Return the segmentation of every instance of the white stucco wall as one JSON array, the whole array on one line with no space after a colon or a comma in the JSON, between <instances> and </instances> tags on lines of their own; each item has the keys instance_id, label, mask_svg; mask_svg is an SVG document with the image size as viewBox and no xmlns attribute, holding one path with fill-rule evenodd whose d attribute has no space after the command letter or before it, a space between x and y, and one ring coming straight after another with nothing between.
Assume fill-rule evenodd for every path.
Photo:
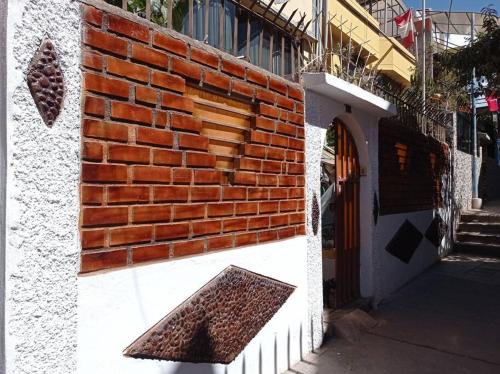
<instances>
[{"instance_id":1,"label":"white stucco wall","mask_svg":"<svg viewBox=\"0 0 500 374\"><path fill-rule=\"evenodd\" d=\"M454 197L458 209L462 211L467 210L471 208L472 190L472 165L474 157L470 154L461 151L457 149L454 156L454 167L453 171L454 177ZM481 158L476 158L478 174L481 170Z\"/></svg>"},{"instance_id":2,"label":"white stucco wall","mask_svg":"<svg viewBox=\"0 0 500 374\"><path fill-rule=\"evenodd\" d=\"M185 374L208 373L279 373L285 371L303 355L312 349L308 344L311 325L308 315L307 300L307 273L305 265L307 260L306 236L300 236L286 240L171 261L81 276L78 281L79 296L78 305L78 373L87 374L132 373ZM298 286L286 303L230 365L192 364L125 358L121 352L138 337L230 264L234 265Z\"/></svg>"},{"instance_id":3,"label":"white stucco wall","mask_svg":"<svg viewBox=\"0 0 500 374\"><path fill-rule=\"evenodd\" d=\"M366 169L366 175L360 178L360 239L361 243L360 262L360 284L362 297L372 297L374 306L434 263L450 248L450 240L443 240L441 248L437 249L424 237L409 264L404 263L386 251L386 246L406 219L410 220L421 232L425 232L437 212L432 211L414 212L393 215L379 216L376 225L373 216L374 195L378 196L379 185L378 176L378 115L353 106L352 113L347 113L344 104L312 91L306 91L306 143L308 209L310 209L310 197L315 189L319 197L320 153L327 128L335 118L341 119L348 127L356 143L361 167ZM321 260L321 231L315 239L308 231L308 258L311 295L323 286L318 278L318 264ZM449 206L438 211L445 220L449 219ZM314 315L319 308L319 304L310 304Z\"/></svg>"},{"instance_id":4,"label":"white stucco wall","mask_svg":"<svg viewBox=\"0 0 500 374\"><path fill-rule=\"evenodd\" d=\"M6 231L6 288L5 313L6 373L53 374L67 374L76 370L77 278L79 251L78 225L79 203L78 193L80 133L80 18L79 3L66 0L8 0L7 51L7 166ZM45 37L51 38L61 59L66 88L63 109L52 128L48 128L43 122L30 94L26 80L26 72L31 59Z\"/></svg>"},{"instance_id":5,"label":"white stucco wall","mask_svg":"<svg viewBox=\"0 0 500 374\"><path fill-rule=\"evenodd\" d=\"M436 213L432 210L425 211L405 213L380 216L376 227L375 240L376 244L375 248L377 260L379 263L376 280L377 284L374 296L375 305L389 296L434 263L439 260L439 251L435 246L424 237L415 251L408 264L403 262L385 250L386 247L403 223L408 219L423 235L431 223Z\"/></svg>"},{"instance_id":6,"label":"white stucco wall","mask_svg":"<svg viewBox=\"0 0 500 374\"><path fill-rule=\"evenodd\" d=\"M308 90L306 94L306 156L307 166L306 175L308 203L308 217L310 217L311 197L314 190L320 198L320 167L321 153L327 129L335 118L341 119L348 127L355 141L358 152L360 166L366 170L366 176L362 176L360 180L360 243L361 247L360 256L360 289L362 297L371 297L374 293L375 282L374 277L378 264L373 255L373 197L378 188L378 118L357 108L352 108L352 113L347 113L344 104ZM322 290L321 243L321 223L317 237L312 237L312 231L308 224L308 255L308 268L310 280L309 284L312 301L316 297L321 297L321 302L311 304L312 315L317 315L322 312L322 295L313 295Z\"/></svg>"}]
</instances>

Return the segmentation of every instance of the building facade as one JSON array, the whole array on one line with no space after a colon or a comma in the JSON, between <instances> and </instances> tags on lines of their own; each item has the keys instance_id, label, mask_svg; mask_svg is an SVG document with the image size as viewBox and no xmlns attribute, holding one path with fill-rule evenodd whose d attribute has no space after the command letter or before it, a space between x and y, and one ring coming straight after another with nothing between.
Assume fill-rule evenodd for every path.
<instances>
[{"instance_id":1,"label":"building facade","mask_svg":"<svg viewBox=\"0 0 500 374\"><path fill-rule=\"evenodd\" d=\"M402 125L402 108L377 86L382 80L397 89L409 86L415 60L394 38L381 34L378 22L358 3L350 0L322 3L293 1L285 8L282 4L222 1L101 1L25 0L8 3L6 22L6 108L5 227L4 342L3 359L6 373L227 373L282 372L322 344L325 268L329 266L337 280L338 306L360 296L370 298L374 306L449 250L449 238L440 234L450 218L446 189L448 185L448 151L438 125L425 127L426 132L411 132ZM335 128L337 171L337 201L336 254L325 254L321 221L321 156L328 128ZM242 310L256 288L244 288L225 304L225 293L211 286L224 283L224 274L235 268L256 279L261 291L286 288L291 294L265 298L273 312L262 321L254 310ZM183 321L176 333L154 329L172 322L172 317L199 313L191 300L202 300L232 316L219 325L204 308L202 321ZM220 333L245 338L229 347L217 340ZM220 347L236 354L228 363L215 354ZM185 347L174 357L167 347ZM133 344L152 336L140 349Z\"/></svg>"}]
</instances>

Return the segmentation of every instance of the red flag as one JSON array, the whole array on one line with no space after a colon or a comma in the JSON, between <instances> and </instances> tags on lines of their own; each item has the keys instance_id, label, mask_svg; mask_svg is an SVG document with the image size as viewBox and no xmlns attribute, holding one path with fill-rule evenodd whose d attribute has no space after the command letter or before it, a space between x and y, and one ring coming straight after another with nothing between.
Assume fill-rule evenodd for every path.
<instances>
[{"instance_id":1,"label":"red flag","mask_svg":"<svg viewBox=\"0 0 500 374\"><path fill-rule=\"evenodd\" d=\"M414 29L412 9L410 9L404 13L400 15L395 17L394 20L398 28L399 33L402 39L402 44L407 48L411 46L414 42Z\"/></svg>"},{"instance_id":2,"label":"red flag","mask_svg":"<svg viewBox=\"0 0 500 374\"><path fill-rule=\"evenodd\" d=\"M487 105L488 103L488 108L490 112L497 112L499 109L497 96L495 91L494 90L491 94L486 97Z\"/></svg>"}]
</instances>

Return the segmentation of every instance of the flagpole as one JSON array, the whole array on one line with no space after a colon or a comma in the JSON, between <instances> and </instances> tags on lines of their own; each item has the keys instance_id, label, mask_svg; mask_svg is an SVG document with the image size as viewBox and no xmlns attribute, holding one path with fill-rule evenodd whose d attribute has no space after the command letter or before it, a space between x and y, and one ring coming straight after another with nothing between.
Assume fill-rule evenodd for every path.
<instances>
[{"instance_id":1,"label":"flagpole","mask_svg":"<svg viewBox=\"0 0 500 374\"><path fill-rule=\"evenodd\" d=\"M423 36L422 41L422 57L421 55L422 61L422 89L423 106L423 111L425 114L426 97L426 19L425 21L426 13L426 1L422 0L422 32Z\"/></svg>"},{"instance_id":2,"label":"flagpole","mask_svg":"<svg viewBox=\"0 0 500 374\"><path fill-rule=\"evenodd\" d=\"M414 39L415 41L415 61L418 67L419 60L418 45L418 35L415 35ZM413 13L412 15L412 23L413 21ZM416 34L416 31L415 32Z\"/></svg>"},{"instance_id":3,"label":"flagpole","mask_svg":"<svg viewBox=\"0 0 500 374\"><path fill-rule=\"evenodd\" d=\"M387 36L387 24L388 20L387 5L387 0L385 0L384 18L384 32Z\"/></svg>"}]
</instances>

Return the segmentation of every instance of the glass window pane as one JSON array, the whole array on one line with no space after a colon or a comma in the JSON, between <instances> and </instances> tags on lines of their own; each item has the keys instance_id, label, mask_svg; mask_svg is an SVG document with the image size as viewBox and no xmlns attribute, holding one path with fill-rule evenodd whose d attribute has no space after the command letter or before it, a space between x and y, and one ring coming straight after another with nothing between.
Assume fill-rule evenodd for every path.
<instances>
[{"instance_id":1,"label":"glass window pane","mask_svg":"<svg viewBox=\"0 0 500 374\"><path fill-rule=\"evenodd\" d=\"M194 19L193 26L194 30L193 31L193 37L198 40L204 40L205 36L205 8L206 0L193 0L193 15Z\"/></svg>"},{"instance_id":2,"label":"glass window pane","mask_svg":"<svg viewBox=\"0 0 500 374\"><path fill-rule=\"evenodd\" d=\"M263 35L262 56L262 62L261 66L265 69L269 70L269 65L270 45L270 33L266 30L264 30Z\"/></svg>"},{"instance_id":3,"label":"glass window pane","mask_svg":"<svg viewBox=\"0 0 500 374\"><path fill-rule=\"evenodd\" d=\"M121 8L122 6L122 1L124 0L106 0L106 2L112 5L117 6Z\"/></svg>"},{"instance_id":4,"label":"glass window pane","mask_svg":"<svg viewBox=\"0 0 500 374\"><path fill-rule=\"evenodd\" d=\"M285 68L284 74L287 75L292 73L292 66L291 47L291 43L289 39L285 38L285 52L284 61L285 65L284 70Z\"/></svg>"},{"instance_id":5,"label":"glass window pane","mask_svg":"<svg viewBox=\"0 0 500 374\"><path fill-rule=\"evenodd\" d=\"M224 49L226 52L233 53L233 44L234 28L235 14L236 10L235 8L235 4L228 0L225 0L224 3L225 24L224 25Z\"/></svg>"},{"instance_id":6,"label":"glass window pane","mask_svg":"<svg viewBox=\"0 0 500 374\"><path fill-rule=\"evenodd\" d=\"M159 25L163 26L167 26L168 14L168 4L167 0L151 0L151 21Z\"/></svg>"},{"instance_id":7,"label":"glass window pane","mask_svg":"<svg viewBox=\"0 0 500 374\"><path fill-rule=\"evenodd\" d=\"M218 47L219 43L220 27L220 14L221 0L209 0L209 14L208 37L208 43L214 47Z\"/></svg>"},{"instance_id":8,"label":"glass window pane","mask_svg":"<svg viewBox=\"0 0 500 374\"><path fill-rule=\"evenodd\" d=\"M247 42L247 23L248 17L246 13L240 11L238 17L238 56L245 56L245 58L247 54L246 50Z\"/></svg>"},{"instance_id":9,"label":"glass window pane","mask_svg":"<svg viewBox=\"0 0 500 374\"><path fill-rule=\"evenodd\" d=\"M260 33L262 26L260 21L256 20L251 20L250 25L250 62L254 64L259 64L259 51L260 37Z\"/></svg>"},{"instance_id":10,"label":"glass window pane","mask_svg":"<svg viewBox=\"0 0 500 374\"><path fill-rule=\"evenodd\" d=\"M277 33L274 35L273 44L272 66L272 72L278 75L281 75L281 35Z\"/></svg>"},{"instance_id":11,"label":"glass window pane","mask_svg":"<svg viewBox=\"0 0 500 374\"><path fill-rule=\"evenodd\" d=\"M189 31L189 4L188 0L173 0L172 21L172 25L175 30L184 34L188 35Z\"/></svg>"}]
</instances>

